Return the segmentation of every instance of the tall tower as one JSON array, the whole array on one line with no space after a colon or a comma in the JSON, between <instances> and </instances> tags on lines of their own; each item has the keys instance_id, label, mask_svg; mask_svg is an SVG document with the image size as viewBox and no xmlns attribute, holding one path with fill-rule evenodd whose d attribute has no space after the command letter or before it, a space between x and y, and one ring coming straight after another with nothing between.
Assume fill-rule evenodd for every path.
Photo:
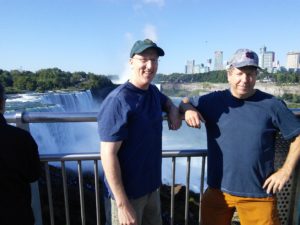
<instances>
[{"instance_id":1,"label":"tall tower","mask_svg":"<svg viewBox=\"0 0 300 225\"><path fill-rule=\"evenodd\" d=\"M215 51L214 56L215 54L214 69L215 70L221 70L225 69L223 67L223 51Z\"/></svg>"},{"instance_id":2,"label":"tall tower","mask_svg":"<svg viewBox=\"0 0 300 225\"><path fill-rule=\"evenodd\" d=\"M297 70L300 69L300 52L288 52L287 55L287 63L286 67L289 71L289 69L293 69Z\"/></svg>"},{"instance_id":3,"label":"tall tower","mask_svg":"<svg viewBox=\"0 0 300 225\"><path fill-rule=\"evenodd\" d=\"M211 71L211 69L212 59L211 58L207 59L206 63L207 61L207 65L208 71L207 72Z\"/></svg>"},{"instance_id":4,"label":"tall tower","mask_svg":"<svg viewBox=\"0 0 300 225\"><path fill-rule=\"evenodd\" d=\"M268 72L273 72L273 70L275 59L275 52L271 51L267 51L267 47L265 46L261 48L260 47L259 62L259 66L264 69L267 69Z\"/></svg>"},{"instance_id":5,"label":"tall tower","mask_svg":"<svg viewBox=\"0 0 300 225\"><path fill-rule=\"evenodd\" d=\"M186 65L185 68L185 73L188 74L193 74L194 72L195 60L188 60Z\"/></svg>"}]
</instances>

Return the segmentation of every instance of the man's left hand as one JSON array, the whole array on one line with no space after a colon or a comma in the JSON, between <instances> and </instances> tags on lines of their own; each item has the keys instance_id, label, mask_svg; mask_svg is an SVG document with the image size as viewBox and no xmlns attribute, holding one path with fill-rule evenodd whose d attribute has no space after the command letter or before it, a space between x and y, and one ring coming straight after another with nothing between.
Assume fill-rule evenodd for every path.
<instances>
[{"instance_id":1,"label":"man's left hand","mask_svg":"<svg viewBox=\"0 0 300 225\"><path fill-rule=\"evenodd\" d=\"M268 194L272 193L274 194L281 191L283 187L289 179L290 177L289 173L283 169L279 169L278 171L274 173L269 177L268 177L264 183L263 188L266 189L266 190Z\"/></svg>"}]
</instances>

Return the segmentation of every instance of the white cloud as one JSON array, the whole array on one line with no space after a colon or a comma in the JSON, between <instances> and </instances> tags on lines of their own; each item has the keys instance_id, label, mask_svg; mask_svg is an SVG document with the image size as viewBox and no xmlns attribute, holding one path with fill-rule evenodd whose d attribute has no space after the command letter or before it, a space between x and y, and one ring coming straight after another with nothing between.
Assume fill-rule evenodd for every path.
<instances>
[{"instance_id":1,"label":"white cloud","mask_svg":"<svg viewBox=\"0 0 300 225\"><path fill-rule=\"evenodd\" d=\"M144 6L146 5L150 5L150 4L158 7L161 8L165 6L165 0L136 0L133 5L133 8L135 12L139 12L143 11Z\"/></svg>"},{"instance_id":2,"label":"white cloud","mask_svg":"<svg viewBox=\"0 0 300 225\"><path fill-rule=\"evenodd\" d=\"M131 72L131 68L129 62L129 53L135 40L134 41L134 37L133 33L129 32L127 32L124 34L124 38L125 44L124 51L121 51L122 67L122 69L120 73L119 74L119 80L114 82L120 84L125 82L130 78Z\"/></svg>"},{"instance_id":3,"label":"white cloud","mask_svg":"<svg viewBox=\"0 0 300 225\"><path fill-rule=\"evenodd\" d=\"M143 7L142 4L138 3L134 3L136 4L133 4L133 9L135 12L139 12L142 11Z\"/></svg>"},{"instance_id":4,"label":"white cloud","mask_svg":"<svg viewBox=\"0 0 300 225\"><path fill-rule=\"evenodd\" d=\"M131 43L133 40L133 34L129 32L126 32L124 36L125 36L125 38L126 42L127 42Z\"/></svg>"},{"instance_id":5,"label":"white cloud","mask_svg":"<svg viewBox=\"0 0 300 225\"><path fill-rule=\"evenodd\" d=\"M116 82L120 84L125 82L130 78L131 72L131 68L129 63L128 60L125 62L124 61L123 70L120 74L119 76L119 80Z\"/></svg>"},{"instance_id":6,"label":"white cloud","mask_svg":"<svg viewBox=\"0 0 300 225\"><path fill-rule=\"evenodd\" d=\"M154 25L148 24L147 24L144 29L143 31L145 39L146 38L148 38L155 42L158 40L157 32L156 31L156 27Z\"/></svg>"},{"instance_id":7,"label":"white cloud","mask_svg":"<svg viewBox=\"0 0 300 225\"><path fill-rule=\"evenodd\" d=\"M165 5L165 0L144 0L142 1L146 4L155 4L159 7L161 8L162 7Z\"/></svg>"}]
</instances>

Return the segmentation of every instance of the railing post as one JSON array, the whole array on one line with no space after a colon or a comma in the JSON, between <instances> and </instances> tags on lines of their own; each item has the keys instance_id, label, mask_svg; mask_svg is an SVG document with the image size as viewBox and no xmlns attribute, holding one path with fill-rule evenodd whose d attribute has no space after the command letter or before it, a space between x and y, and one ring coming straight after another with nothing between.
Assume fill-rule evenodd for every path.
<instances>
[{"instance_id":1,"label":"railing post","mask_svg":"<svg viewBox=\"0 0 300 225\"><path fill-rule=\"evenodd\" d=\"M292 221L293 221L292 224L296 224L300 225L300 162L298 162L298 164L294 172L295 192L295 198L294 211Z\"/></svg>"},{"instance_id":2,"label":"railing post","mask_svg":"<svg viewBox=\"0 0 300 225\"><path fill-rule=\"evenodd\" d=\"M171 216L171 219L170 224L173 225L174 225L174 211L175 191L174 192L175 185L175 178L176 162L176 158L174 157L172 157L172 175L171 192L171 205L170 209L171 213L170 212Z\"/></svg>"},{"instance_id":3,"label":"railing post","mask_svg":"<svg viewBox=\"0 0 300 225\"><path fill-rule=\"evenodd\" d=\"M24 112L17 112L15 115L16 122L16 126L19 128L23 129L29 132L30 132L29 125L28 123L24 123L23 120L23 118Z\"/></svg>"},{"instance_id":4,"label":"railing post","mask_svg":"<svg viewBox=\"0 0 300 225\"><path fill-rule=\"evenodd\" d=\"M31 189L32 203L31 203L35 219L35 225L43 225L42 220L41 207L40 200L40 196L39 191L38 182L33 182L35 183L31 183ZM29 125L28 123L24 123L23 120L23 116L24 112L17 112L15 115L16 122L16 126L29 132L30 132Z\"/></svg>"},{"instance_id":5,"label":"railing post","mask_svg":"<svg viewBox=\"0 0 300 225\"><path fill-rule=\"evenodd\" d=\"M35 219L35 225L43 225L42 221L41 208L40 199L39 188L38 181L31 183L31 187L32 203L32 207Z\"/></svg>"}]
</instances>

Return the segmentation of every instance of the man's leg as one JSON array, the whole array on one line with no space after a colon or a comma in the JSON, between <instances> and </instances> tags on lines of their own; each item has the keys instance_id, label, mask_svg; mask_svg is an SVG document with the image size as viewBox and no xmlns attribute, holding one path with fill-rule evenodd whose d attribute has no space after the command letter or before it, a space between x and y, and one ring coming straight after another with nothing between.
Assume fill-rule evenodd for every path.
<instances>
[{"instance_id":1,"label":"man's leg","mask_svg":"<svg viewBox=\"0 0 300 225\"><path fill-rule=\"evenodd\" d=\"M110 207L111 211L110 209L111 215L110 219L111 221L111 225L119 225L118 214L118 210L117 205L115 200L111 199L110 200L110 205L111 209Z\"/></svg>"},{"instance_id":2,"label":"man's leg","mask_svg":"<svg viewBox=\"0 0 300 225\"><path fill-rule=\"evenodd\" d=\"M239 216L242 225L280 225L277 209L276 197L268 197L266 198L241 198L237 201L237 205L236 206Z\"/></svg>"},{"instance_id":3,"label":"man's leg","mask_svg":"<svg viewBox=\"0 0 300 225\"><path fill-rule=\"evenodd\" d=\"M147 203L145 206L143 215L142 220L142 225L162 225L161 209L160 196L160 192L158 188L157 190L153 192L148 195Z\"/></svg>"},{"instance_id":4,"label":"man's leg","mask_svg":"<svg viewBox=\"0 0 300 225\"><path fill-rule=\"evenodd\" d=\"M203 197L201 203L201 224L204 225L230 225L234 211L235 211L234 202L231 202L231 199L226 199L224 194L218 189L216 189L208 188L203 195Z\"/></svg>"},{"instance_id":5,"label":"man's leg","mask_svg":"<svg viewBox=\"0 0 300 225\"><path fill-rule=\"evenodd\" d=\"M106 220L105 225L112 225L111 218L111 202L110 198L104 197L104 201L105 213Z\"/></svg>"},{"instance_id":6,"label":"man's leg","mask_svg":"<svg viewBox=\"0 0 300 225\"><path fill-rule=\"evenodd\" d=\"M140 198L136 199L130 199L130 202L132 206L136 213L138 225L161 225L162 223L161 215L159 190L157 190ZM114 225L119 225L118 216L118 211L117 206L115 200L111 199L110 204L111 202L111 224Z\"/></svg>"},{"instance_id":7,"label":"man's leg","mask_svg":"<svg viewBox=\"0 0 300 225\"><path fill-rule=\"evenodd\" d=\"M131 205L135 211L137 217L137 221L138 225L142 225L142 221L143 213L145 206L147 202L147 195L137 199L131 199L129 200L131 204ZM116 203L116 201L112 199L110 199L111 207L111 225L119 225L118 214L118 209Z\"/></svg>"}]
</instances>

